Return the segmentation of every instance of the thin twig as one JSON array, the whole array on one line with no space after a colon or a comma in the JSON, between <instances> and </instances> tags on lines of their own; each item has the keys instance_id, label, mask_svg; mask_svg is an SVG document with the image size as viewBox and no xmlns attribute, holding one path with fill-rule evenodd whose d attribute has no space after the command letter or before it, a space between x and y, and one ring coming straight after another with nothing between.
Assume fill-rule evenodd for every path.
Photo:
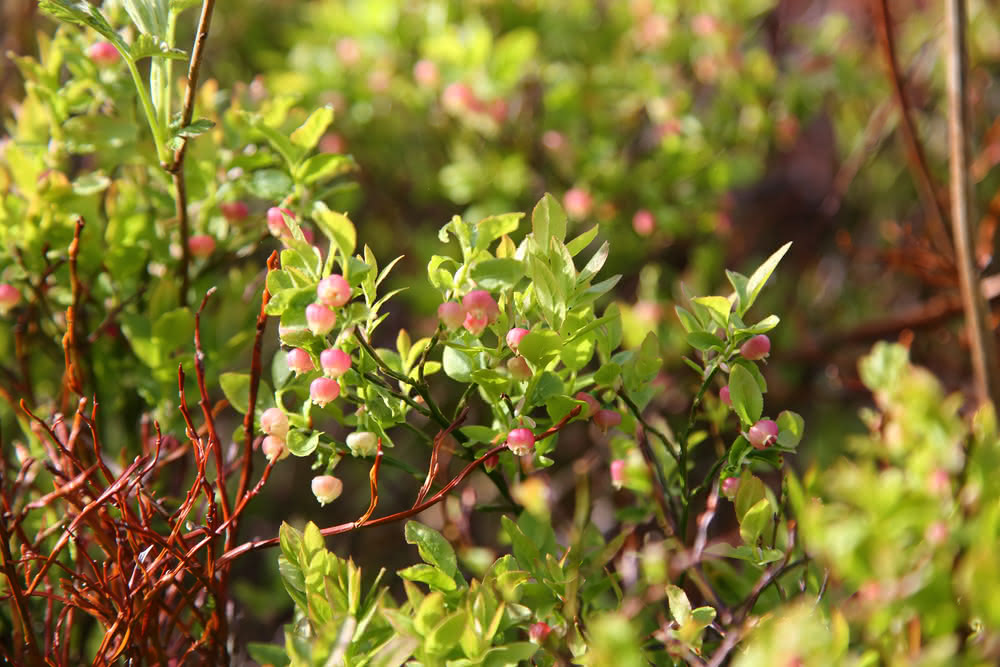
<instances>
[{"instance_id":1,"label":"thin twig","mask_svg":"<svg viewBox=\"0 0 1000 667\"><path fill-rule=\"evenodd\" d=\"M965 0L946 0L947 26L947 72L952 223L956 246L956 260L975 377L975 388L979 402L990 400L996 405L1000 405L1000 384L995 372L996 366L995 345L978 281L978 274L974 254L974 236L971 223L972 193L969 175L971 132L966 90L968 65L967 60L966 37L967 12Z\"/></svg>"}]
</instances>

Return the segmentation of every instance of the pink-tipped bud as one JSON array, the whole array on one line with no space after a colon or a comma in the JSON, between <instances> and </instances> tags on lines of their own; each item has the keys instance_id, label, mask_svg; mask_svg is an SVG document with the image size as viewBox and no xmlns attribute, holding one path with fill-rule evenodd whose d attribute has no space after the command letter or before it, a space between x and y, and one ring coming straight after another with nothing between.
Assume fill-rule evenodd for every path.
<instances>
[{"instance_id":1,"label":"pink-tipped bud","mask_svg":"<svg viewBox=\"0 0 1000 667\"><path fill-rule=\"evenodd\" d=\"M614 410L608 409L601 409L594 414L593 419L596 425L605 433L610 428L620 425L622 419L620 413Z\"/></svg>"},{"instance_id":2,"label":"pink-tipped bud","mask_svg":"<svg viewBox=\"0 0 1000 667\"><path fill-rule=\"evenodd\" d=\"M512 351L517 352L521 341L529 332L529 330L522 328L511 328L506 336L506 342Z\"/></svg>"},{"instance_id":3,"label":"pink-tipped bud","mask_svg":"<svg viewBox=\"0 0 1000 667\"><path fill-rule=\"evenodd\" d=\"M320 356L320 361L324 374L335 379L340 377L346 373L351 367L351 357L341 349L331 348L322 352Z\"/></svg>"},{"instance_id":4,"label":"pink-tipped bud","mask_svg":"<svg viewBox=\"0 0 1000 667\"><path fill-rule=\"evenodd\" d=\"M646 209L641 209L634 214L632 222L634 231L641 236L649 236L655 230L655 219L652 213Z\"/></svg>"},{"instance_id":5,"label":"pink-tipped bud","mask_svg":"<svg viewBox=\"0 0 1000 667\"><path fill-rule=\"evenodd\" d=\"M499 316L499 308L497 303L486 290L473 290L463 297L462 305L465 311L465 317L463 325L470 333L477 336Z\"/></svg>"},{"instance_id":6,"label":"pink-tipped bud","mask_svg":"<svg viewBox=\"0 0 1000 667\"><path fill-rule=\"evenodd\" d=\"M332 330L336 322L336 314L331 310L325 306L318 303L314 303L306 306L306 318L308 327L313 334L319 336L324 336Z\"/></svg>"},{"instance_id":7,"label":"pink-tipped bud","mask_svg":"<svg viewBox=\"0 0 1000 667\"><path fill-rule=\"evenodd\" d=\"M578 187L570 188L565 194L562 202L568 216L573 219L581 219L587 217L591 212L593 205L593 197L588 191Z\"/></svg>"},{"instance_id":8,"label":"pink-tipped bud","mask_svg":"<svg viewBox=\"0 0 1000 667\"><path fill-rule=\"evenodd\" d=\"M300 348L294 348L287 353L287 364L290 370L296 373L296 375L314 370L315 368L313 361L308 352Z\"/></svg>"},{"instance_id":9,"label":"pink-tipped bud","mask_svg":"<svg viewBox=\"0 0 1000 667\"><path fill-rule=\"evenodd\" d=\"M551 632L551 627L547 624L543 622L536 622L529 627L529 640L537 644L541 644L544 643Z\"/></svg>"},{"instance_id":10,"label":"pink-tipped bud","mask_svg":"<svg viewBox=\"0 0 1000 667\"><path fill-rule=\"evenodd\" d=\"M266 436L261 444L261 448L268 461L281 460L287 457L289 453L284 439L273 435Z\"/></svg>"},{"instance_id":11,"label":"pink-tipped bud","mask_svg":"<svg viewBox=\"0 0 1000 667\"><path fill-rule=\"evenodd\" d=\"M719 397L722 402L727 406L732 407L732 401L730 391L728 386L724 386L719 393Z\"/></svg>"},{"instance_id":12,"label":"pink-tipped bud","mask_svg":"<svg viewBox=\"0 0 1000 667\"><path fill-rule=\"evenodd\" d=\"M335 380L324 377L314 379L310 385L310 397L312 402L322 407L336 399L340 393L340 386Z\"/></svg>"},{"instance_id":13,"label":"pink-tipped bud","mask_svg":"<svg viewBox=\"0 0 1000 667\"><path fill-rule=\"evenodd\" d=\"M624 485L625 477L626 461L622 459L616 459L611 462L610 467L610 473L612 484L616 489L620 489Z\"/></svg>"},{"instance_id":14,"label":"pink-tipped bud","mask_svg":"<svg viewBox=\"0 0 1000 667\"><path fill-rule=\"evenodd\" d=\"M269 231L274 237L285 238L290 237L291 233L285 221L284 216L291 218L295 217L291 211L285 208L272 207L268 209L266 216Z\"/></svg>"},{"instance_id":15,"label":"pink-tipped bud","mask_svg":"<svg viewBox=\"0 0 1000 667\"><path fill-rule=\"evenodd\" d=\"M548 130L542 134L542 144L551 151L556 152L561 151L567 144L566 136L556 130Z\"/></svg>"},{"instance_id":16,"label":"pink-tipped bud","mask_svg":"<svg viewBox=\"0 0 1000 667\"><path fill-rule=\"evenodd\" d=\"M422 59L416 62L413 69L414 78L417 84L424 88L436 88L440 81L440 74L437 66L432 60Z\"/></svg>"},{"instance_id":17,"label":"pink-tipped bud","mask_svg":"<svg viewBox=\"0 0 1000 667\"><path fill-rule=\"evenodd\" d=\"M740 480L738 477L728 477L722 480L720 487L722 495L731 500L735 498L739 488Z\"/></svg>"},{"instance_id":18,"label":"pink-tipped bud","mask_svg":"<svg viewBox=\"0 0 1000 667\"><path fill-rule=\"evenodd\" d=\"M0 286L0 313L5 313L16 305L21 300L21 293L15 286L3 282Z\"/></svg>"},{"instance_id":19,"label":"pink-tipped bud","mask_svg":"<svg viewBox=\"0 0 1000 667\"><path fill-rule=\"evenodd\" d=\"M753 337L745 342L740 348L740 352L743 357L749 360L754 361L762 359L769 355L771 344L768 336L762 334Z\"/></svg>"},{"instance_id":20,"label":"pink-tipped bud","mask_svg":"<svg viewBox=\"0 0 1000 667\"><path fill-rule=\"evenodd\" d=\"M472 109L478 106L478 102L472 89L466 84L459 82L448 84L442 93L441 99L443 108L452 114L456 114L468 109Z\"/></svg>"},{"instance_id":21,"label":"pink-tipped bud","mask_svg":"<svg viewBox=\"0 0 1000 667\"><path fill-rule=\"evenodd\" d=\"M232 222L238 222L247 218L249 214L249 208L246 203L239 201L233 202L226 202L219 205L220 211L227 221Z\"/></svg>"},{"instance_id":22,"label":"pink-tipped bud","mask_svg":"<svg viewBox=\"0 0 1000 667\"><path fill-rule=\"evenodd\" d=\"M762 450L772 445L776 442L779 431L779 427L775 421L767 419L762 419L749 428L747 437L751 445L758 450Z\"/></svg>"},{"instance_id":23,"label":"pink-tipped bud","mask_svg":"<svg viewBox=\"0 0 1000 667\"><path fill-rule=\"evenodd\" d=\"M317 286L317 293L319 301L325 305L332 308L337 308L343 306L350 300L352 291L348 282L340 275L335 274L322 279Z\"/></svg>"},{"instance_id":24,"label":"pink-tipped bud","mask_svg":"<svg viewBox=\"0 0 1000 667\"><path fill-rule=\"evenodd\" d=\"M260 419L261 429L264 433L279 438L284 439L288 433L289 427L289 421L287 416L284 411L276 407L271 407L262 414Z\"/></svg>"},{"instance_id":25,"label":"pink-tipped bud","mask_svg":"<svg viewBox=\"0 0 1000 667\"><path fill-rule=\"evenodd\" d=\"M343 490L343 484L341 480L331 475L323 475L314 477L311 481L311 488L314 495L320 504L324 505L334 500L340 496Z\"/></svg>"},{"instance_id":26,"label":"pink-tipped bud","mask_svg":"<svg viewBox=\"0 0 1000 667\"><path fill-rule=\"evenodd\" d=\"M507 438L507 446L515 455L522 456L530 453L534 450L535 444L535 437L532 431L526 428L518 428L510 431Z\"/></svg>"},{"instance_id":27,"label":"pink-tipped bud","mask_svg":"<svg viewBox=\"0 0 1000 667\"><path fill-rule=\"evenodd\" d=\"M116 64L120 59L120 55L117 49L112 43L105 41L101 41L93 44L88 47L86 52L88 57L97 65L101 67L106 67Z\"/></svg>"},{"instance_id":28,"label":"pink-tipped bud","mask_svg":"<svg viewBox=\"0 0 1000 667\"><path fill-rule=\"evenodd\" d=\"M499 463L499 454L493 454L484 460L483 465L487 472L491 471L495 469Z\"/></svg>"},{"instance_id":29,"label":"pink-tipped bud","mask_svg":"<svg viewBox=\"0 0 1000 667\"><path fill-rule=\"evenodd\" d=\"M216 245L215 239L211 235L204 234L191 236L188 240L188 246L191 254L196 257L208 257L213 253Z\"/></svg>"},{"instance_id":30,"label":"pink-tipped bud","mask_svg":"<svg viewBox=\"0 0 1000 667\"><path fill-rule=\"evenodd\" d=\"M319 145L319 152L335 154L344 154L347 149L346 141L343 136L337 133L326 133L321 139Z\"/></svg>"},{"instance_id":31,"label":"pink-tipped bud","mask_svg":"<svg viewBox=\"0 0 1000 667\"><path fill-rule=\"evenodd\" d=\"M465 318L465 313L461 305L456 302L451 301L440 304L437 311L440 321L444 324L447 329L452 330L456 329L462 325Z\"/></svg>"},{"instance_id":32,"label":"pink-tipped bud","mask_svg":"<svg viewBox=\"0 0 1000 667\"><path fill-rule=\"evenodd\" d=\"M335 52L343 65L350 67L358 63L363 56L361 46L356 39L349 37L344 37L337 41L335 48Z\"/></svg>"},{"instance_id":33,"label":"pink-tipped bud","mask_svg":"<svg viewBox=\"0 0 1000 667\"><path fill-rule=\"evenodd\" d=\"M507 361L507 367L513 379L520 381L529 380L533 374L531 369L527 362L523 357L518 356L512 358Z\"/></svg>"},{"instance_id":34,"label":"pink-tipped bud","mask_svg":"<svg viewBox=\"0 0 1000 667\"><path fill-rule=\"evenodd\" d=\"M346 439L346 444L351 451L353 456L358 457L367 457L372 456L377 452L378 444L378 438L375 433L368 431L358 431L348 435Z\"/></svg>"},{"instance_id":35,"label":"pink-tipped bud","mask_svg":"<svg viewBox=\"0 0 1000 667\"><path fill-rule=\"evenodd\" d=\"M576 400L585 402L588 407L581 411L581 416L585 418L589 418L595 415L601 408L601 404L595 397L588 393L584 392L578 392L575 396Z\"/></svg>"}]
</instances>

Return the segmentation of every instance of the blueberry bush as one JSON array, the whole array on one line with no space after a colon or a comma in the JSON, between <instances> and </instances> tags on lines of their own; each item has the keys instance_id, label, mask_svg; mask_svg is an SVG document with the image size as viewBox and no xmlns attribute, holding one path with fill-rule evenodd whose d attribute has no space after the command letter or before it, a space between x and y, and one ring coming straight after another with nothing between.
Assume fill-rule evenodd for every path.
<instances>
[{"instance_id":1,"label":"blueberry bush","mask_svg":"<svg viewBox=\"0 0 1000 667\"><path fill-rule=\"evenodd\" d=\"M896 81L902 135L912 142L912 81L865 70L863 49L838 15L800 21L806 44L766 2L713 2L695 13L678 3L369 2L247 3L246 13L192 0L40 0L36 52L9 55L24 89L0 120L0 476L0 656L9 664L535 665L668 665L991 664L1000 659L1000 576L995 557L1000 489L992 480L1000 452L995 410L956 391L966 363L949 349L941 376L912 362L914 329L962 311L947 298L893 330L880 322L841 339L889 338L857 361L856 397L824 409L822 394L798 396L789 388L819 357L842 385L829 333L802 342L802 323L880 311L879 296L847 281L820 233L760 224L759 197L794 183L797 196L828 176L836 187L806 197L826 218L884 193L849 186L889 122L862 111ZM925 155L910 162L925 217L916 228L886 224L881 257L913 271L926 286L958 282L941 203ZM832 172L824 162L826 125L859 138L849 159ZM912 185L875 161L887 201L908 212ZM997 53L987 23L973 20L973 54L988 65ZM889 8L872 3L888 55L896 59ZM906 49L934 17L914 10L901 31ZM974 111L990 110L988 66L973 84ZM978 263L988 268L995 221L980 230ZM906 73L927 82L928 99L944 90L935 74ZM852 253L856 230L845 225L834 244ZM990 186L988 149L971 169ZM831 94L848 87L827 125ZM838 281L849 305L832 306ZM813 253L821 266L797 278Z\"/></svg>"}]
</instances>

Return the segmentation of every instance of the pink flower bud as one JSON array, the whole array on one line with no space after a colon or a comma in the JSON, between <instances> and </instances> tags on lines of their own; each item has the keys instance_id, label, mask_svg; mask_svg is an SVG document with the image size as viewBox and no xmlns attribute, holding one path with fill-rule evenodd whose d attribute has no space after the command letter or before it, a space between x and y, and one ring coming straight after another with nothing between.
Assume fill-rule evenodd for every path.
<instances>
[{"instance_id":1,"label":"pink flower bud","mask_svg":"<svg viewBox=\"0 0 1000 667\"><path fill-rule=\"evenodd\" d=\"M331 348L322 352L320 356L321 364L324 374L335 379L340 377L346 373L351 367L351 357L341 349Z\"/></svg>"},{"instance_id":2,"label":"pink flower bud","mask_svg":"<svg viewBox=\"0 0 1000 667\"><path fill-rule=\"evenodd\" d=\"M345 66L350 67L358 63L362 57L362 52L360 44L355 39L348 37L344 37L336 42L335 49L337 55L340 60Z\"/></svg>"},{"instance_id":3,"label":"pink flower bud","mask_svg":"<svg viewBox=\"0 0 1000 667\"><path fill-rule=\"evenodd\" d=\"M593 419L595 423L605 434L609 428L620 425L622 419L620 414L617 411L609 409L602 409L595 412Z\"/></svg>"},{"instance_id":4,"label":"pink flower bud","mask_svg":"<svg viewBox=\"0 0 1000 667\"><path fill-rule=\"evenodd\" d=\"M491 295L486 290L473 290L463 297L462 305L465 311L464 327L471 333L478 336L481 332L499 316L499 307Z\"/></svg>"},{"instance_id":5,"label":"pink flower bud","mask_svg":"<svg viewBox=\"0 0 1000 667\"><path fill-rule=\"evenodd\" d=\"M216 243L214 238L206 234L201 235L196 235L189 237L188 242L189 249L192 255L196 257L207 257L211 255L215 248Z\"/></svg>"},{"instance_id":6,"label":"pink flower bud","mask_svg":"<svg viewBox=\"0 0 1000 667\"><path fill-rule=\"evenodd\" d=\"M442 105L447 112L454 114L459 113L468 109L472 109L478 106L478 102L472 89L466 84L460 82L456 82L448 85L444 90L441 97Z\"/></svg>"},{"instance_id":7,"label":"pink flower bud","mask_svg":"<svg viewBox=\"0 0 1000 667\"><path fill-rule=\"evenodd\" d=\"M722 494L727 498L731 500L735 498L739 488L740 480L738 477L728 477L723 479L720 486Z\"/></svg>"},{"instance_id":8,"label":"pink flower bud","mask_svg":"<svg viewBox=\"0 0 1000 667\"><path fill-rule=\"evenodd\" d=\"M334 400L340 395L340 387L336 380L324 377L314 379L310 385L310 395L312 402L322 407Z\"/></svg>"},{"instance_id":9,"label":"pink flower bud","mask_svg":"<svg viewBox=\"0 0 1000 667\"><path fill-rule=\"evenodd\" d=\"M521 341L529 332L529 330L522 328L513 328L506 334L506 342L512 351L516 352Z\"/></svg>"},{"instance_id":10,"label":"pink flower bud","mask_svg":"<svg viewBox=\"0 0 1000 667\"><path fill-rule=\"evenodd\" d=\"M311 488L314 495L320 504L324 505L334 500L340 496L343 490L343 484L341 480L331 475L323 475L314 477L311 481Z\"/></svg>"},{"instance_id":11,"label":"pink flower bud","mask_svg":"<svg viewBox=\"0 0 1000 667\"><path fill-rule=\"evenodd\" d=\"M619 489L623 486L625 479L625 475L626 461L622 459L616 459L611 462L610 467L610 474L612 483L615 488Z\"/></svg>"},{"instance_id":12,"label":"pink flower bud","mask_svg":"<svg viewBox=\"0 0 1000 667\"><path fill-rule=\"evenodd\" d=\"M724 386L719 393L719 397L722 402L726 405L732 407L732 403L730 391L728 386Z\"/></svg>"},{"instance_id":13,"label":"pink flower bud","mask_svg":"<svg viewBox=\"0 0 1000 667\"><path fill-rule=\"evenodd\" d=\"M287 365L296 375L314 370L315 366L308 352L300 348L294 348L287 353Z\"/></svg>"},{"instance_id":14,"label":"pink flower bud","mask_svg":"<svg viewBox=\"0 0 1000 667\"><path fill-rule=\"evenodd\" d=\"M249 216L249 208L246 203L239 201L234 202L226 202L219 205L220 211L227 221L232 222L238 222L243 220Z\"/></svg>"},{"instance_id":15,"label":"pink flower bud","mask_svg":"<svg viewBox=\"0 0 1000 667\"><path fill-rule=\"evenodd\" d=\"M294 214L286 208L272 207L268 209L266 216L268 229L273 236L281 238L286 238L292 235L287 225L283 216L287 216L294 219Z\"/></svg>"},{"instance_id":16,"label":"pink flower bud","mask_svg":"<svg viewBox=\"0 0 1000 667\"><path fill-rule=\"evenodd\" d=\"M560 132L553 130L548 130L542 134L542 144L551 151L558 152L566 146L567 142L565 136Z\"/></svg>"},{"instance_id":17,"label":"pink flower bud","mask_svg":"<svg viewBox=\"0 0 1000 667\"><path fill-rule=\"evenodd\" d=\"M378 438L375 433L368 431L359 431L347 435L346 442L348 447L354 456L359 457L367 457L372 456L377 452L378 444Z\"/></svg>"},{"instance_id":18,"label":"pink flower bud","mask_svg":"<svg viewBox=\"0 0 1000 667\"><path fill-rule=\"evenodd\" d=\"M544 643L551 632L551 627L543 622L536 622L529 627L529 640L537 644L541 644Z\"/></svg>"},{"instance_id":19,"label":"pink flower bud","mask_svg":"<svg viewBox=\"0 0 1000 667\"><path fill-rule=\"evenodd\" d=\"M5 313L16 305L21 300L21 292L14 286L7 283L0 283L0 313Z\"/></svg>"},{"instance_id":20,"label":"pink flower bud","mask_svg":"<svg viewBox=\"0 0 1000 667\"><path fill-rule=\"evenodd\" d=\"M308 327L313 334L319 336L324 336L332 330L336 322L336 314L331 310L325 306L318 303L314 303L306 306L306 318Z\"/></svg>"},{"instance_id":21,"label":"pink flower bud","mask_svg":"<svg viewBox=\"0 0 1000 667\"><path fill-rule=\"evenodd\" d=\"M634 231L641 236L649 236L655 230L655 219L652 213L646 209L641 209L634 214L632 222Z\"/></svg>"},{"instance_id":22,"label":"pink flower bud","mask_svg":"<svg viewBox=\"0 0 1000 667\"><path fill-rule=\"evenodd\" d=\"M749 360L754 361L762 359L769 355L771 344L768 336L762 334L753 337L745 342L740 348L740 352L743 357Z\"/></svg>"},{"instance_id":23,"label":"pink flower bud","mask_svg":"<svg viewBox=\"0 0 1000 667\"><path fill-rule=\"evenodd\" d=\"M263 439L261 446L262 451L270 462L274 460L279 461L287 457L289 453L284 439L273 435L270 435Z\"/></svg>"},{"instance_id":24,"label":"pink flower bud","mask_svg":"<svg viewBox=\"0 0 1000 667\"><path fill-rule=\"evenodd\" d=\"M493 454L484 460L483 464L487 472L494 470L499 463L499 454Z\"/></svg>"},{"instance_id":25,"label":"pink flower bud","mask_svg":"<svg viewBox=\"0 0 1000 667\"><path fill-rule=\"evenodd\" d=\"M526 428L518 428L510 431L507 438L507 446L516 456L522 456L530 453L534 450L535 444L535 437L532 431Z\"/></svg>"},{"instance_id":26,"label":"pink flower bud","mask_svg":"<svg viewBox=\"0 0 1000 667\"><path fill-rule=\"evenodd\" d=\"M320 302L329 307L334 308L340 307L344 305L350 300L352 291L348 282L341 275L335 274L322 279L317 286L317 294Z\"/></svg>"},{"instance_id":27,"label":"pink flower bud","mask_svg":"<svg viewBox=\"0 0 1000 667\"><path fill-rule=\"evenodd\" d=\"M776 442L779 431L778 425L775 421L767 419L762 419L749 428L747 437L751 445L758 450L762 450L772 445Z\"/></svg>"},{"instance_id":28,"label":"pink flower bud","mask_svg":"<svg viewBox=\"0 0 1000 667\"><path fill-rule=\"evenodd\" d=\"M530 379L533 374L531 369L527 362L523 357L518 356L512 358L507 361L507 368L511 375L515 380L522 381Z\"/></svg>"},{"instance_id":29,"label":"pink flower bud","mask_svg":"<svg viewBox=\"0 0 1000 667\"><path fill-rule=\"evenodd\" d=\"M116 64L120 59L120 55L117 49L112 43L105 41L101 41L90 45L87 49L87 56L97 65L101 67L106 67Z\"/></svg>"},{"instance_id":30,"label":"pink flower bud","mask_svg":"<svg viewBox=\"0 0 1000 667\"><path fill-rule=\"evenodd\" d=\"M574 397L576 400L585 402L588 406L581 411L581 416L585 418L589 418L595 415L601 408L600 402L590 394L586 392L578 392Z\"/></svg>"},{"instance_id":31,"label":"pink flower bud","mask_svg":"<svg viewBox=\"0 0 1000 667\"><path fill-rule=\"evenodd\" d=\"M416 62L413 69L414 78L418 85L423 88L436 88L440 81L440 77L437 65L432 60L422 59Z\"/></svg>"},{"instance_id":32,"label":"pink flower bud","mask_svg":"<svg viewBox=\"0 0 1000 667\"><path fill-rule=\"evenodd\" d=\"M591 212L593 205L593 197L588 191L577 187L568 190L564 195L563 204L568 216L573 219L581 219L587 217Z\"/></svg>"},{"instance_id":33,"label":"pink flower bud","mask_svg":"<svg viewBox=\"0 0 1000 667\"><path fill-rule=\"evenodd\" d=\"M461 305L456 302L449 301L441 304L438 308L438 317L448 330L453 330L461 326L465 318L465 313Z\"/></svg>"},{"instance_id":34,"label":"pink flower bud","mask_svg":"<svg viewBox=\"0 0 1000 667\"><path fill-rule=\"evenodd\" d=\"M326 133L321 139L319 145L319 150L324 153L339 154L344 154L347 149L346 141L343 136L337 133Z\"/></svg>"},{"instance_id":35,"label":"pink flower bud","mask_svg":"<svg viewBox=\"0 0 1000 667\"><path fill-rule=\"evenodd\" d=\"M289 421L287 416L284 411L277 407L271 407L262 414L260 419L261 429L264 433L283 439L285 438L289 429Z\"/></svg>"}]
</instances>

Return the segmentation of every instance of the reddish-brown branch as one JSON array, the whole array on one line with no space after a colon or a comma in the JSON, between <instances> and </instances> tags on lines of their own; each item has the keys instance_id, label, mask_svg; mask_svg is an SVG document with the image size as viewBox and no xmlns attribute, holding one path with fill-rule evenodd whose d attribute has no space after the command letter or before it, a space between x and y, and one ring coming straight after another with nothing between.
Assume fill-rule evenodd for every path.
<instances>
[{"instance_id":1,"label":"reddish-brown branch","mask_svg":"<svg viewBox=\"0 0 1000 667\"><path fill-rule=\"evenodd\" d=\"M900 126L912 173L929 222L928 228L932 239L939 252L949 259L953 256L953 248L946 228L944 208L939 200L931 177L923 147L918 138L910 111L910 107L897 58L888 0L873 0L873 10L879 29L880 43L889 71L894 97L900 113Z\"/></svg>"}]
</instances>

